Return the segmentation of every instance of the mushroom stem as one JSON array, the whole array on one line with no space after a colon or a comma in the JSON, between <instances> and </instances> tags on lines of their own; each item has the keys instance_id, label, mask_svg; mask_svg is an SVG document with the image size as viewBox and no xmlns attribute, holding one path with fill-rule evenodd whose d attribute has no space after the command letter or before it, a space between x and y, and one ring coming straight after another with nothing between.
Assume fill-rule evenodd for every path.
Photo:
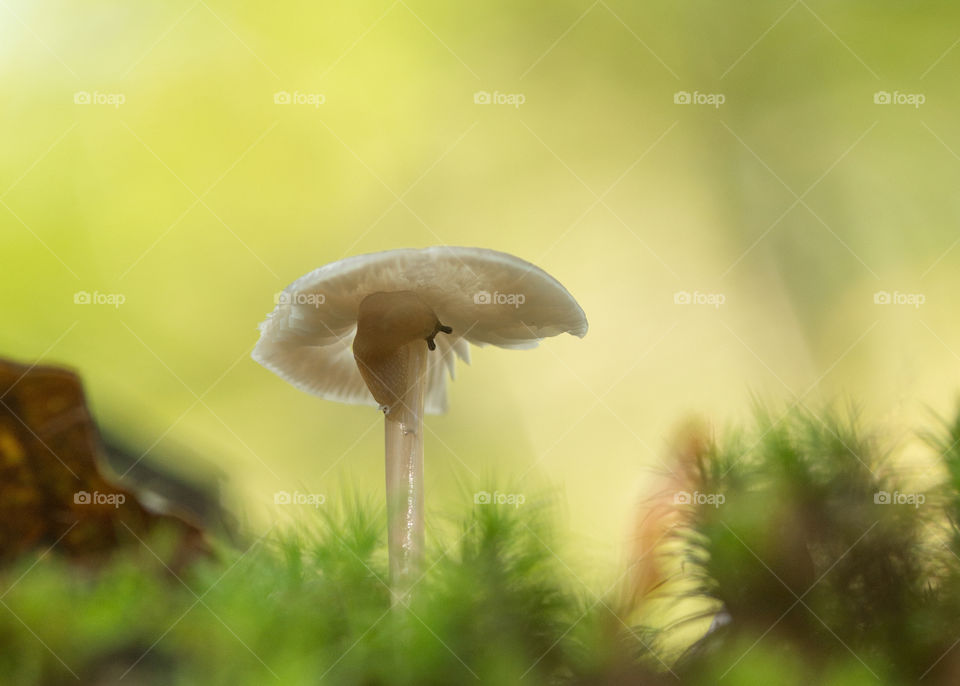
<instances>
[{"instance_id":1,"label":"mushroom stem","mask_svg":"<svg viewBox=\"0 0 960 686\"><path fill-rule=\"evenodd\" d=\"M409 385L402 399L385 413L385 444L389 563L391 583L395 603L406 598L420 571L424 546L423 438L422 423L426 382L427 346L425 340L415 340L403 346L399 352L405 358L406 378Z\"/></svg>"}]
</instances>

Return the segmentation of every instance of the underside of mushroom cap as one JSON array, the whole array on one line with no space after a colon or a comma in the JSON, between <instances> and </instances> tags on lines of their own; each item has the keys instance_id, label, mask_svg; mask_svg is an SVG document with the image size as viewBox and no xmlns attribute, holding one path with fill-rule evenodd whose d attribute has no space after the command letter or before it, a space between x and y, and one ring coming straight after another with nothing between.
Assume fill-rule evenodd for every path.
<instances>
[{"instance_id":1,"label":"underside of mushroom cap","mask_svg":"<svg viewBox=\"0 0 960 686\"><path fill-rule=\"evenodd\" d=\"M455 356L469 363L469 343L510 348L534 348L540 339L568 332L582 338L588 329L585 314L570 294L556 279L537 267L509 254L480 248L438 246L424 249L403 249L350 257L324 266L298 279L279 295L276 308L260 326L261 336L252 357L297 387L322 397L342 402L376 405L358 370L352 352L360 302L373 292L413 291L428 303L443 323L453 328L453 333L436 338L437 350L428 353L427 387L424 411L433 414L446 412L446 375L454 376Z\"/></svg>"}]
</instances>

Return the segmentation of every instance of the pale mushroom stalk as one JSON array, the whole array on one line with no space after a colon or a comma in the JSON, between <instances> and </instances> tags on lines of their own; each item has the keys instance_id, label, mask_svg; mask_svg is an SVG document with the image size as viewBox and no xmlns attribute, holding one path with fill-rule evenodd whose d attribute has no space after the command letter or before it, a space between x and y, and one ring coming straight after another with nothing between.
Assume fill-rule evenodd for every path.
<instances>
[{"instance_id":1,"label":"pale mushroom stalk","mask_svg":"<svg viewBox=\"0 0 960 686\"><path fill-rule=\"evenodd\" d=\"M406 401L410 411L404 419L385 414L385 460L388 532L388 549L391 584L395 597L404 597L420 573L424 546L424 483L422 414L426 375L425 345L408 345L410 368L416 379Z\"/></svg>"},{"instance_id":2,"label":"pale mushroom stalk","mask_svg":"<svg viewBox=\"0 0 960 686\"><path fill-rule=\"evenodd\" d=\"M439 333L452 333L452 328L443 325L429 306L415 293L408 291L374 293L364 298L359 307L357 332L353 345L354 356L361 376L385 415L385 462L390 576L395 597L403 597L420 570L424 545L423 438L423 418L427 373L427 355L436 349L435 336Z\"/></svg>"},{"instance_id":3,"label":"pale mushroom stalk","mask_svg":"<svg viewBox=\"0 0 960 686\"><path fill-rule=\"evenodd\" d=\"M454 375L456 358L469 363L469 344L518 349L536 347L541 339L566 333L582 338L588 330L586 317L574 298L558 281L538 267L509 254L480 248L438 246L424 249L401 249L346 258L326 265L298 279L277 296L277 307L260 327L261 335L252 357L302 390L339 402L376 405L384 412L389 564L395 602L407 596L419 577L424 546L423 415L447 411L447 378Z\"/></svg>"}]
</instances>

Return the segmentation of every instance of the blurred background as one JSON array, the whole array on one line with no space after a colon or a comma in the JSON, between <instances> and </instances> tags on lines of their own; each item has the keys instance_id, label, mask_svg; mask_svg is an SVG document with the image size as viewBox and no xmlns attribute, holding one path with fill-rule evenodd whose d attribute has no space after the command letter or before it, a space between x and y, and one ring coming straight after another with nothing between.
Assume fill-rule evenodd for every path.
<instances>
[{"instance_id":1,"label":"blurred background","mask_svg":"<svg viewBox=\"0 0 960 686\"><path fill-rule=\"evenodd\" d=\"M0 355L26 362L70 365L81 372L102 431L137 460L221 481L230 507L256 530L290 515L273 501L278 490L325 493L329 501L349 486L382 499L382 419L374 409L324 402L296 390L249 359L260 322L288 282L321 265L357 253L442 244L483 246L516 254L548 270L576 296L592 325L586 339L553 338L534 351L477 350L450 388L451 412L426 420L427 497L434 516L459 510L481 480L530 496L545 485L561 490L569 516L565 529L588 558L616 564L628 543L638 500L664 457L671 432L692 414L721 429L748 416L753 396L789 407L851 401L906 444L919 420L954 407L960 358L955 293L960 282L960 131L957 127L960 7L944 1L925 3L923 13L901 3L806 0L735 4L620 1L456 4L407 0L342 3L227 3L211 0L142 3L1 1L0 81L3 154L0 158Z\"/></svg>"}]
</instances>

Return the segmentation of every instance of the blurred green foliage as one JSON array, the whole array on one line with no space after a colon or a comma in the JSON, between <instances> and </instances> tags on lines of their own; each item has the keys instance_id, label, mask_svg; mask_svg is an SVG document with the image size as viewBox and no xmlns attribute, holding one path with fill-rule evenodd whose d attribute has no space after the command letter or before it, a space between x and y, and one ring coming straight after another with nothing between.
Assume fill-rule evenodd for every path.
<instances>
[{"instance_id":1,"label":"blurred green foliage","mask_svg":"<svg viewBox=\"0 0 960 686\"><path fill-rule=\"evenodd\" d=\"M84 683L195 684L467 684L783 684L956 683L960 669L955 637L960 606L959 417L928 436L940 473L935 485L920 492L898 471L899 456L850 412L814 414L794 409L778 416L760 411L752 428L703 443L687 463L690 486L702 495L723 495L712 504L676 504L680 518L659 548L684 560L685 588L672 578L652 594L687 613L678 623L666 624L644 604L624 600L632 565L603 593L593 594L552 523L555 513L548 500L536 499L522 508L478 503L430 547L426 569L408 603L392 606L386 575L382 509L351 495L342 504L237 548L222 545L215 559L198 562L176 576L162 564L171 542L160 535L98 569L72 566L54 552L5 570L0 625L0 666L9 684L71 684L74 674ZM703 626L695 642L677 640L683 624ZM705 616L723 619L703 633Z\"/></svg>"}]
</instances>

